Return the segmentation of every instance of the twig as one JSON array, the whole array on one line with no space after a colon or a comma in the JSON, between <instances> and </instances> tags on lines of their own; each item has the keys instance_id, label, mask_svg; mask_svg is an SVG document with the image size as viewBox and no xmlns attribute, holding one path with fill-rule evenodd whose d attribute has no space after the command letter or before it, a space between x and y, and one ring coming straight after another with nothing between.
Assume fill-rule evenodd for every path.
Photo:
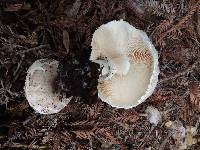
<instances>
[{"instance_id":1,"label":"twig","mask_svg":"<svg viewBox=\"0 0 200 150\"><path fill-rule=\"evenodd\" d=\"M172 108L165 111L161 112L162 115L166 115L170 112L177 109L176 107L174 108Z\"/></svg>"},{"instance_id":2,"label":"twig","mask_svg":"<svg viewBox=\"0 0 200 150\"><path fill-rule=\"evenodd\" d=\"M181 27L181 25L187 22L193 15L197 10L199 4L199 0L190 11L176 24L171 27L170 29L163 33L157 41L157 43L158 43L170 33L174 31L175 30L176 30Z\"/></svg>"},{"instance_id":3,"label":"twig","mask_svg":"<svg viewBox=\"0 0 200 150\"><path fill-rule=\"evenodd\" d=\"M75 0L75 1L72 6L70 10L65 10L64 13L69 17L73 17L77 15L79 10L82 3L80 0Z\"/></svg>"},{"instance_id":4,"label":"twig","mask_svg":"<svg viewBox=\"0 0 200 150\"><path fill-rule=\"evenodd\" d=\"M35 137L32 142L29 144L28 148L31 148L33 145L34 147L34 145L37 141Z\"/></svg>"},{"instance_id":5,"label":"twig","mask_svg":"<svg viewBox=\"0 0 200 150\"><path fill-rule=\"evenodd\" d=\"M35 51L45 48L49 48L50 47L49 44L45 44L47 45L41 45L37 47L32 48L22 51L19 52L19 54L23 53L21 54L26 53L31 51Z\"/></svg>"},{"instance_id":6,"label":"twig","mask_svg":"<svg viewBox=\"0 0 200 150\"><path fill-rule=\"evenodd\" d=\"M193 65L189 67L185 70L176 74L177 75L173 75L160 80L159 83L162 83L166 81L175 79L186 74L190 72L196 67L199 62L199 60L197 60Z\"/></svg>"},{"instance_id":7,"label":"twig","mask_svg":"<svg viewBox=\"0 0 200 150\"><path fill-rule=\"evenodd\" d=\"M163 150L165 147L165 146L169 139L172 135L174 133L171 132L169 133L168 133L167 137L165 139L161 144L159 148L159 150Z\"/></svg>"},{"instance_id":8,"label":"twig","mask_svg":"<svg viewBox=\"0 0 200 150\"><path fill-rule=\"evenodd\" d=\"M199 126L200 124L200 116L195 125L196 130Z\"/></svg>"},{"instance_id":9,"label":"twig","mask_svg":"<svg viewBox=\"0 0 200 150\"><path fill-rule=\"evenodd\" d=\"M48 147L46 146L32 145L30 145L32 146L23 144L17 143L14 143L10 144L5 144L0 147L1 148L22 148L35 149L45 149Z\"/></svg>"},{"instance_id":10,"label":"twig","mask_svg":"<svg viewBox=\"0 0 200 150\"><path fill-rule=\"evenodd\" d=\"M156 126L154 125L152 125L150 131L149 129L149 133L145 135L145 138L144 136L143 140L139 145L140 148L143 148L145 145L146 144L145 141L148 140L149 137Z\"/></svg>"},{"instance_id":11,"label":"twig","mask_svg":"<svg viewBox=\"0 0 200 150\"><path fill-rule=\"evenodd\" d=\"M18 71L22 69L20 69L22 64L22 63L24 60L24 55L22 55L22 57L20 61L17 66L16 70L14 71L13 76L14 77L13 82L15 82L19 76L19 75L21 71Z\"/></svg>"},{"instance_id":12,"label":"twig","mask_svg":"<svg viewBox=\"0 0 200 150\"><path fill-rule=\"evenodd\" d=\"M0 139L3 139L7 136L0 136Z\"/></svg>"}]
</instances>

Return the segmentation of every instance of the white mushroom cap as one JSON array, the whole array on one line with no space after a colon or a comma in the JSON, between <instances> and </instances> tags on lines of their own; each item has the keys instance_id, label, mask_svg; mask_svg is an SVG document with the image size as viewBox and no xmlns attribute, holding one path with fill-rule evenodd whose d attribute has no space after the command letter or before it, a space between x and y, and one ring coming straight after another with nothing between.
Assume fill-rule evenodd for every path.
<instances>
[{"instance_id":1,"label":"white mushroom cap","mask_svg":"<svg viewBox=\"0 0 200 150\"><path fill-rule=\"evenodd\" d=\"M107 78L99 80L98 89L98 94L101 99L109 104L114 107L127 109L136 106L147 99L153 92L156 86L158 79L159 70L158 61L158 56L157 52L155 48L152 44L150 40L144 32L135 28L128 23L122 20L118 21L112 21L108 23L101 26L94 32L91 45L92 49L90 60L94 62L99 59L105 59L110 65L111 63L110 71L112 75Z\"/></svg>"},{"instance_id":2,"label":"white mushroom cap","mask_svg":"<svg viewBox=\"0 0 200 150\"><path fill-rule=\"evenodd\" d=\"M31 107L37 112L41 114L51 114L59 112L62 109L69 103L70 99L66 99L64 96L59 93L56 93L56 91L55 82L58 75L57 71L59 62L55 60L45 59L41 59L36 61L32 64L28 70L24 89L25 91L25 95Z\"/></svg>"}]
</instances>

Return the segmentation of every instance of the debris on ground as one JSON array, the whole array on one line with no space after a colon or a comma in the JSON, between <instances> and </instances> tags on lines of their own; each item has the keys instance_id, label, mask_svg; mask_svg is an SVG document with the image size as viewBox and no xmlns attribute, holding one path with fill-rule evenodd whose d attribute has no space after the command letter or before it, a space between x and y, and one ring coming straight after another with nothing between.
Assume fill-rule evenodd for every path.
<instances>
[{"instance_id":1,"label":"debris on ground","mask_svg":"<svg viewBox=\"0 0 200 150\"><path fill-rule=\"evenodd\" d=\"M179 143L185 144L187 149L194 150L200 149L199 137L200 133L196 125L199 115L200 57L199 59L200 49L200 0L194 0L115 0L36 0L32 1L28 0L0 0L0 7L0 118L0 149L51 149L55 150L74 149L95 149L99 150L124 149L161 149L166 150L177 149L180 147ZM91 53L91 44L93 34L98 27L111 21L122 19L138 29L143 30L149 37L158 52L160 73L157 85L152 95L143 103L131 109L117 109L103 102L98 98L97 87L97 79L99 75L99 65L89 62L89 58ZM58 75L62 78L58 82L58 88L68 96L72 94L75 95L68 104L58 114L44 115L36 113L28 103L24 91L24 87L28 69L37 59L54 59L62 63L57 67L61 70ZM148 114L154 114L148 118L139 114L144 114L148 106L152 106ZM171 125L167 128L164 123L171 121ZM66 76L66 68L71 76ZM180 136L180 141L177 136L172 134L175 133ZM158 111L160 112L162 118L161 120Z\"/></svg>"}]
</instances>

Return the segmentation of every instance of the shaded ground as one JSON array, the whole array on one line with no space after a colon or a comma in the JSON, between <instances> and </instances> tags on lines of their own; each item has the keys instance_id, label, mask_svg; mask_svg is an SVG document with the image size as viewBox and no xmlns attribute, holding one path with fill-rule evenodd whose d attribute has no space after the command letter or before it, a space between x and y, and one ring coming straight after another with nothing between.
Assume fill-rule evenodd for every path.
<instances>
[{"instance_id":1,"label":"shaded ground","mask_svg":"<svg viewBox=\"0 0 200 150\"><path fill-rule=\"evenodd\" d=\"M104 0L56 0L58 1L44 0L27 1L19 0L0 0L0 73L0 148L5 149L10 149L14 148L25 149L103 149L162 149L163 141L167 138L169 131L164 124L170 120L180 120L184 126L195 125L199 117L200 103L200 91L197 86L200 84L200 17L199 13L200 9L198 0L163 0L159 2L152 0L145 1L134 0L112 0L108 1ZM134 26L145 31L149 35L159 53L159 59L161 72L159 78L159 83L154 93L146 102L135 108L127 110L112 108L98 99L91 99L91 94L78 97L71 102L62 112L54 115L43 115L35 114L33 110L29 106L25 98L23 89L27 68L36 60L42 58L53 58L64 62L74 59L85 62L87 62L91 49L90 45L92 34L98 26L115 19L124 19ZM155 129L150 133L151 125L144 115L145 110L150 104L162 111L169 111ZM177 149L177 141L169 137L164 144L164 149ZM200 144L198 143L188 148L195 150L200 149ZM195 138L199 139L200 132L198 132ZM97 94L94 88L93 95Z\"/></svg>"}]
</instances>

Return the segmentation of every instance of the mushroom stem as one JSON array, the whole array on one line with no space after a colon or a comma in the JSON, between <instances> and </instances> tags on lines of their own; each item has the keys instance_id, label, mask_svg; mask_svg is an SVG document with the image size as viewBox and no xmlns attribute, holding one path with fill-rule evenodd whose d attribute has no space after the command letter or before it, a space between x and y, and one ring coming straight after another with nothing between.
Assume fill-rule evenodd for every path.
<instances>
[{"instance_id":1,"label":"mushroom stem","mask_svg":"<svg viewBox=\"0 0 200 150\"><path fill-rule=\"evenodd\" d=\"M125 56L122 56L114 58L110 59L104 58L101 59L101 58L94 61L94 62L99 64L101 69L101 73L100 80L108 79L112 78L112 77L114 74L125 75L127 74L130 68L130 66L129 59Z\"/></svg>"},{"instance_id":2,"label":"mushroom stem","mask_svg":"<svg viewBox=\"0 0 200 150\"><path fill-rule=\"evenodd\" d=\"M130 68L130 66L129 59L127 57L123 56L121 57L119 57L111 59L111 61L115 66L117 71L116 72L117 74L122 75L126 75L128 72Z\"/></svg>"},{"instance_id":3,"label":"mushroom stem","mask_svg":"<svg viewBox=\"0 0 200 150\"><path fill-rule=\"evenodd\" d=\"M99 80L104 80L112 78L112 77L116 72L117 71L115 65L106 59L101 58L94 61L94 62L99 64L101 69L101 74L99 78Z\"/></svg>"}]
</instances>

